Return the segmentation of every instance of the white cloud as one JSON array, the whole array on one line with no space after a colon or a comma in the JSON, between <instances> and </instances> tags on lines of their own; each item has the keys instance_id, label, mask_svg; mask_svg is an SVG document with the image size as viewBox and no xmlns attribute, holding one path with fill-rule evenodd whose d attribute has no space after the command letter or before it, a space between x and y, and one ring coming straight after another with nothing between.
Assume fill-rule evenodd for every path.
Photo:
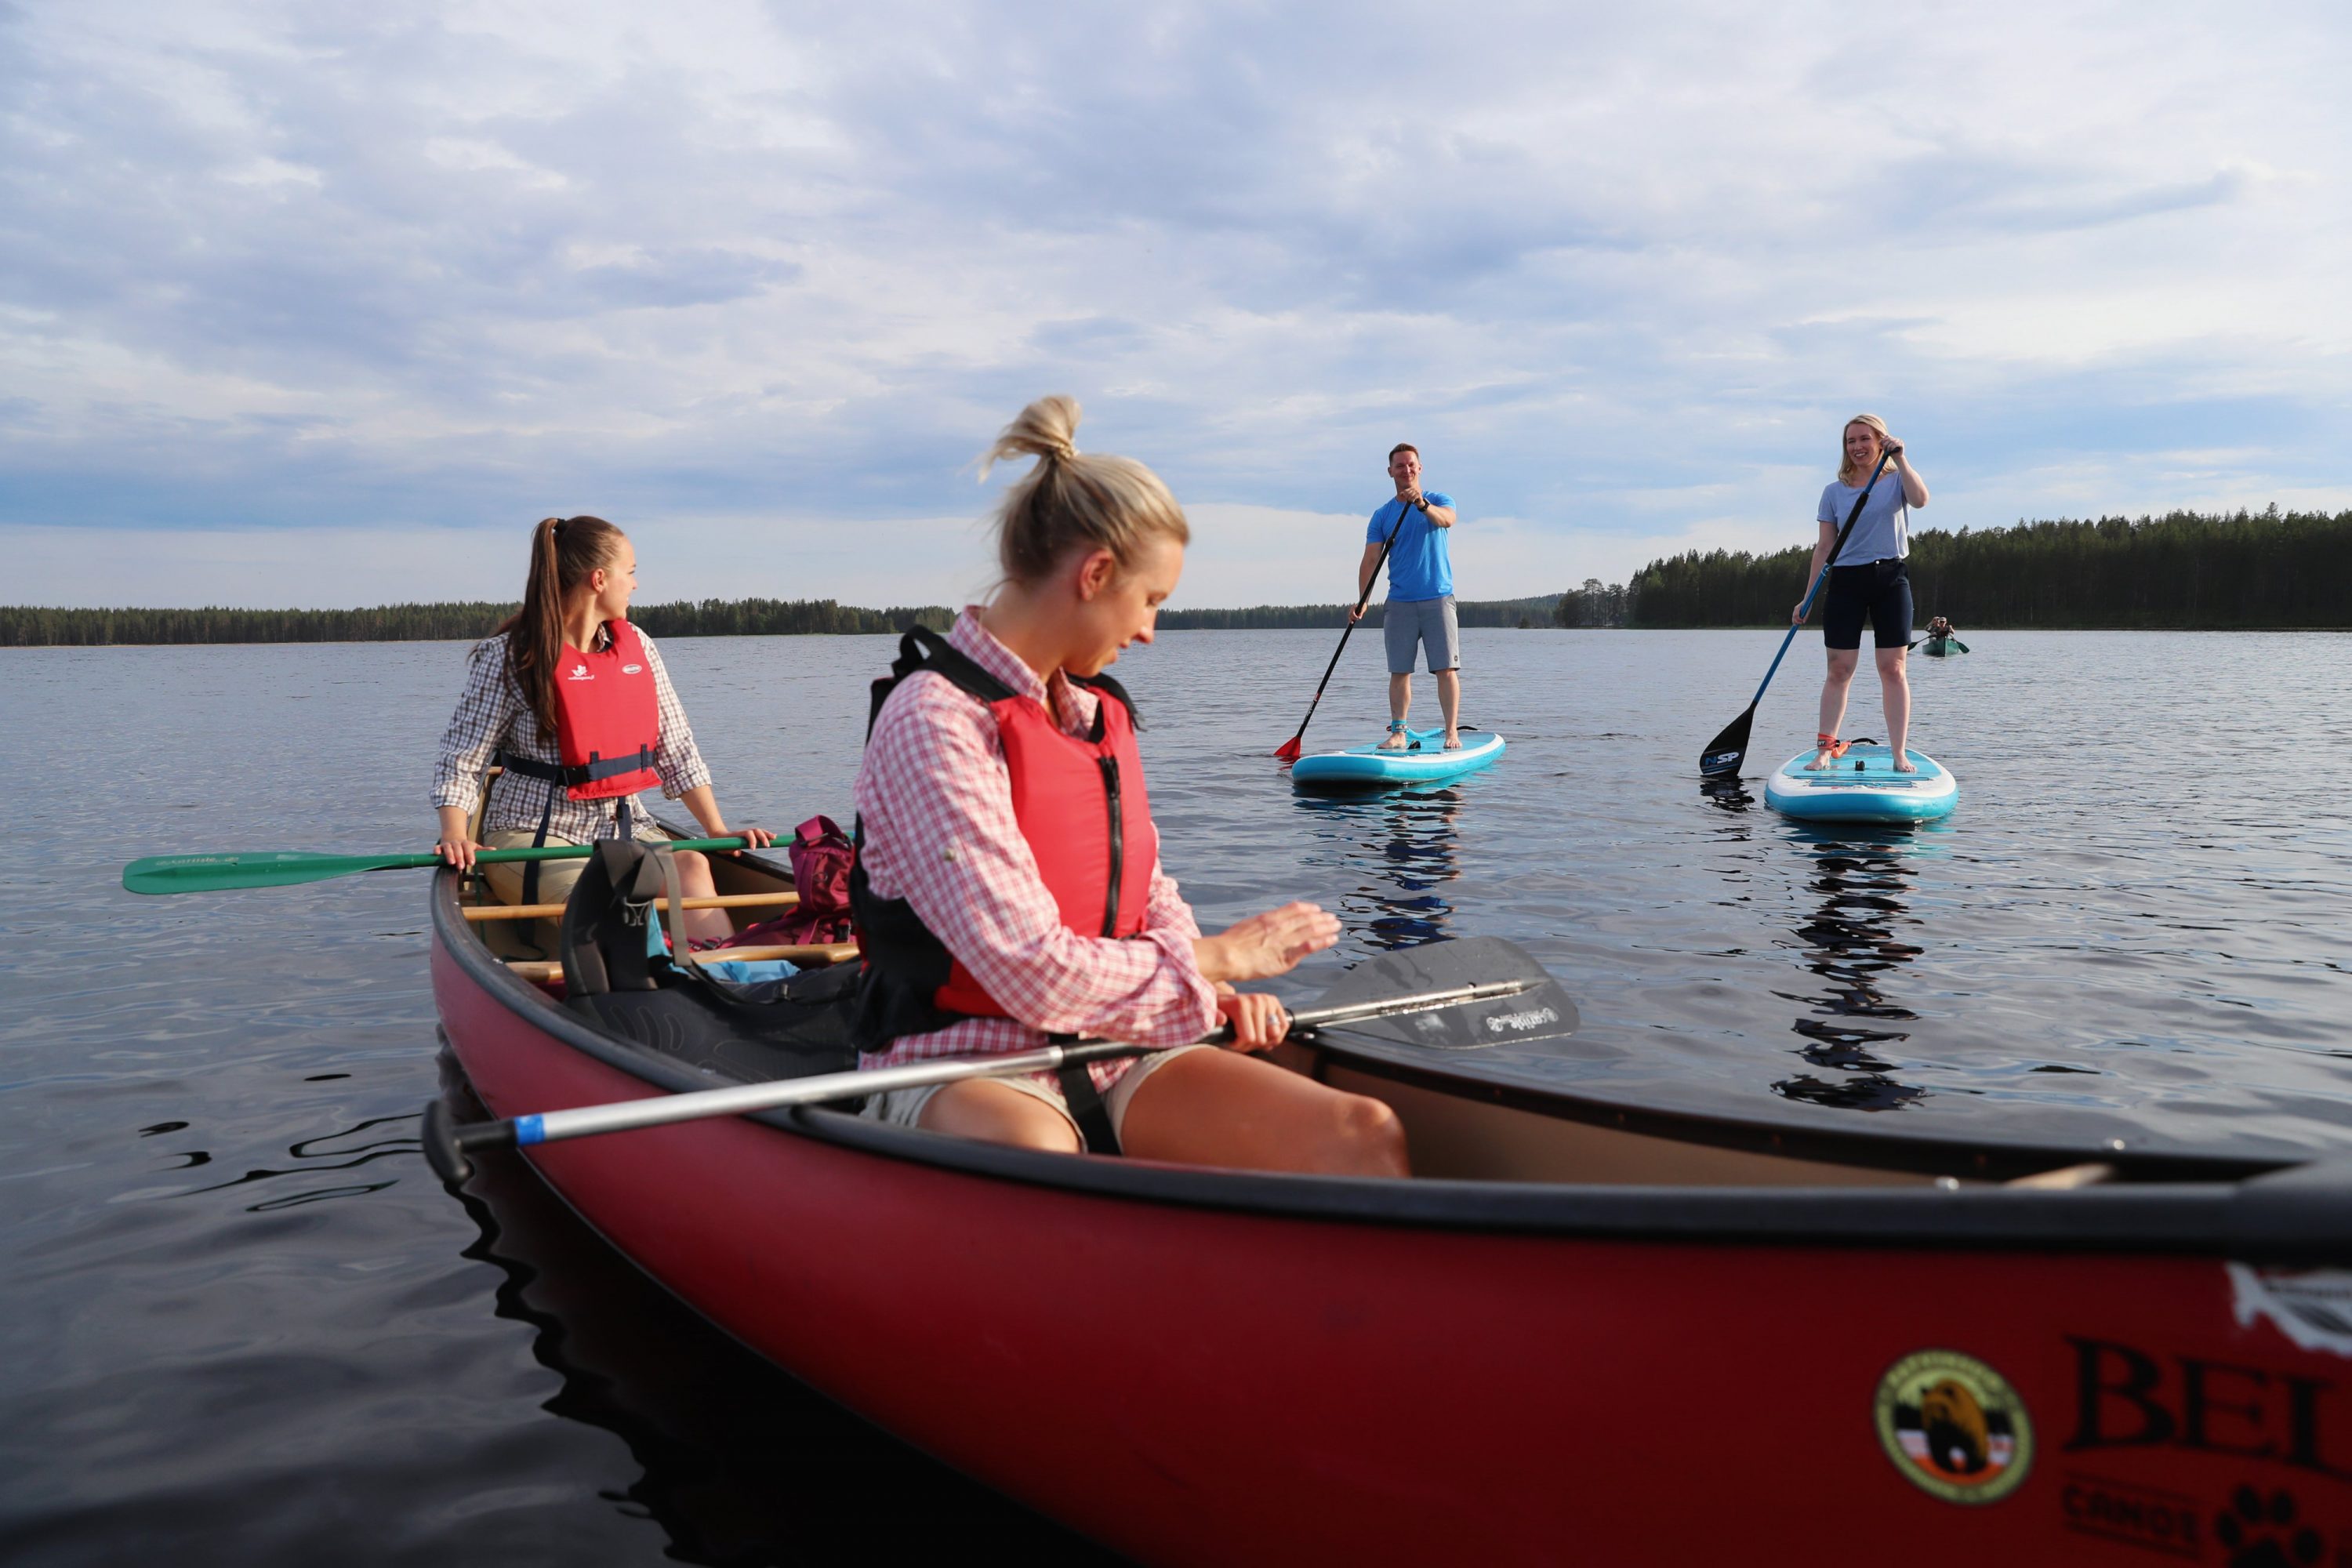
<instances>
[{"instance_id":1,"label":"white cloud","mask_svg":"<svg viewBox=\"0 0 2352 1568\"><path fill-rule=\"evenodd\" d=\"M678 542L679 563L793 533L788 575L808 594L869 602L940 597L985 547L940 544L982 509L964 465L1028 396L1072 390L1088 407L1080 442L1158 466L1201 521L1187 602L1335 596L1321 532L1378 500L1379 453L1410 437L1467 502L1462 574L1554 588L1704 542L1801 542L1842 416L1872 406L1895 419L1937 491L1931 524L1991 526L2025 515L2341 496L2334 463L2352 428L2352 214L2341 205L2352 127L2333 74L2352 23L2326 5L2270 6L2261 26L2199 8L1997 4L1856 16L1831 5L1459 6L1439 28L1408 7L688 6L445 3L359 16L291 5L82 3L0 17L0 525L110 539L21 558L0 598L63 602L98 560L182 553L191 574L268 567L325 603L365 600L419 529L503 540L545 511L592 510ZM353 546L312 563L300 540L347 530Z\"/></svg>"}]
</instances>

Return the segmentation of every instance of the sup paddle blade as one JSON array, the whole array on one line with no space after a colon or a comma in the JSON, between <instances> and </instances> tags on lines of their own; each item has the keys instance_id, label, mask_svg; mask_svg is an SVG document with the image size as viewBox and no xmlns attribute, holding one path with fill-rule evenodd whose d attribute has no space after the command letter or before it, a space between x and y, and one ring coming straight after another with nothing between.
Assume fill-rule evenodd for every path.
<instances>
[{"instance_id":1,"label":"sup paddle blade","mask_svg":"<svg viewBox=\"0 0 2352 1568\"><path fill-rule=\"evenodd\" d=\"M1301 754L1301 739L1299 735L1295 735L1277 749L1274 754L1276 758L1285 762L1296 762Z\"/></svg>"},{"instance_id":2,"label":"sup paddle blade","mask_svg":"<svg viewBox=\"0 0 2352 1568\"><path fill-rule=\"evenodd\" d=\"M1715 737L1702 752L1699 765L1702 777L1735 776L1738 773L1749 742L1756 708L1752 703L1749 708Z\"/></svg>"},{"instance_id":3,"label":"sup paddle blade","mask_svg":"<svg viewBox=\"0 0 2352 1568\"><path fill-rule=\"evenodd\" d=\"M1337 1033L1442 1050L1523 1045L1571 1035L1580 1024L1577 1006L1550 973L1526 951L1502 938L1481 937L1432 942L1383 954L1355 967L1299 1017L1304 1022L1313 1011L1377 1002L1381 997L1430 993L1451 987L1493 988L1500 994L1450 1005L1354 1021L1325 1023L1316 1026L1317 1039Z\"/></svg>"}]
</instances>

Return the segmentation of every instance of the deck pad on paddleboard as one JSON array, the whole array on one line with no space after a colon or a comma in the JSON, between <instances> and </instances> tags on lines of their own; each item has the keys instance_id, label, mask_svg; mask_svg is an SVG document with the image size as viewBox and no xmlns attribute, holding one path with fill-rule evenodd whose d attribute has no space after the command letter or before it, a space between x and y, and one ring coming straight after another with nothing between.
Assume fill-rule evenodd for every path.
<instances>
[{"instance_id":1,"label":"deck pad on paddleboard","mask_svg":"<svg viewBox=\"0 0 2352 1568\"><path fill-rule=\"evenodd\" d=\"M1444 730L1407 731L1410 750L1382 750L1378 744L1300 757L1292 767L1293 784L1307 786L1369 787L1385 784L1439 781L1482 768L1496 761L1506 749L1500 735L1464 728L1461 732L1462 746L1457 750L1444 750Z\"/></svg>"},{"instance_id":2,"label":"deck pad on paddleboard","mask_svg":"<svg viewBox=\"0 0 2352 1568\"><path fill-rule=\"evenodd\" d=\"M1934 820L1949 815L1958 800L1958 782L1949 770L1916 750L1906 751L1917 771L1909 774L1894 770L1892 750L1881 744L1857 745L1820 772L1806 770L1817 752L1808 750L1796 754L1768 778L1766 791L1767 804L1792 817L1811 820L1906 822Z\"/></svg>"}]
</instances>

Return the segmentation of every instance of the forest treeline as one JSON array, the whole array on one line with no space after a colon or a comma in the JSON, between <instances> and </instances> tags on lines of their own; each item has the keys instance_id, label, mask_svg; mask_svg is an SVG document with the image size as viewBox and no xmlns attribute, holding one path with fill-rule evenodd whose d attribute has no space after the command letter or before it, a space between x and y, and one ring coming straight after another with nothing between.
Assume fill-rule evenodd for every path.
<instances>
[{"instance_id":1,"label":"forest treeline","mask_svg":"<svg viewBox=\"0 0 2352 1568\"><path fill-rule=\"evenodd\" d=\"M487 636L517 607L511 604L469 602L339 610L196 609L72 609L0 605L0 646L79 646L442 640L474 640ZM654 637L892 633L916 622L943 632L954 615L942 605L868 609L826 601L706 600L635 606L634 622ZM1334 605L1162 611L1159 625L1171 629L1220 629L1270 626L1335 627L1344 624L1348 605ZM1543 625L1554 614L1555 595L1520 599L1460 603L1456 610L1464 626ZM1367 614L1367 626L1380 626L1380 605Z\"/></svg>"},{"instance_id":2,"label":"forest treeline","mask_svg":"<svg viewBox=\"0 0 2352 1568\"><path fill-rule=\"evenodd\" d=\"M1909 563L1919 622L1944 614L1962 627L2171 628L2352 627L2352 513L2280 512L2274 505L2264 512L2024 521L2007 529L1916 533ZM1622 587L1591 579L1566 594L1457 604L1460 625L1676 627L1784 625L1802 590L1811 545L1773 552L1696 552L1647 564ZM462 640L488 636L514 605L475 602L323 610L0 607L0 646ZM828 601L707 600L638 606L635 621L654 637L892 633L912 621L944 630L953 613L941 605L867 609ZM1344 604L1163 610L1159 624L1168 629L1334 628L1345 623ZM1381 605L1371 605L1365 625L1381 626Z\"/></svg>"},{"instance_id":3,"label":"forest treeline","mask_svg":"<svg viewBox=\"0 0 2352 1568\"><path fill-rule=\"evenodd\" d=\"M1580 589L1573 589L1559 596L1553 609L1553 624L1566 628L1620 627L1627 626L1631 605L1631 592L1625 584L1604 584L1598 579L1587 579Z\"/></svg>"},{"instance_id":4,"label":"forest treeline","mask_svg":"<svg viewBox=\"0 0 2352 1568\"><path fill-rule=\"evenodd\" d=\"M1344 626L1349 604L1300 605L1265 605L1231 609L1164 608L1157 618L1160 628L1173 630L1205 629L1333 628ZM1559 595L1546 595L1522 598L1488 601L1456 600L1457 623L1464 626L1542 626L1551 623ZM1376 629L1382 626L1382 605L1376 602L1368 606L1362 626Z\"/></svg>"},{"instance_id":5,"label":"forest treeline","mask_svg":"<svg viewBox=\"0 0 2352 1568\"><path fill-rule=\"evenodd\" d=\"M2352 627L2352 510L2338 514L2281 512L2273 506L2262 513L2209 514L2178 511L2157 517L2045 521L1980 531L1924 531L1913 535L1909 569L1919 623L1941 613L1961 627L2231 629ZM1629 625L1646 628L1784 625L1803 592L1811 547L1808 544L1769 554L1696 551L1646 565L1626 584Z\"/></svg>"},{"instance_id":6,"label":"forest treeline","mask_svg":"<svg viewBox=\"0 0 2352 1568\"><path fill-rule=\"evenodd\" d=\"M0 605L0 646L473 640L488 636L517 607L513 603L466 603L392 605L353 610L185 609L68 609ZM867 609L825 601L754 599L651 604L635 607L633 621L656 638L709 636L887 633L915 621L944 631L953 614L941 606Z\"/></svg>"}]
</instances>

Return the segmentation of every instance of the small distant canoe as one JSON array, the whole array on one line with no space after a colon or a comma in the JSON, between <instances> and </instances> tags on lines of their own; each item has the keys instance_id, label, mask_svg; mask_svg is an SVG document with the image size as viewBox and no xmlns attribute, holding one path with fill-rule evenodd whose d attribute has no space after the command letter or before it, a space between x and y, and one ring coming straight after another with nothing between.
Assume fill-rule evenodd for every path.
<instances>
[{"instance_id":1,"label":"small distant canoe","mask_svg":"<svg viewBox=\"0 0 2352 1568\"><path fill-rule=\"evenodd\" d=\"M1291 769L1294 785L1313 788L1366 788L1390 784L1442 781L1487 766L1500 758L1507 745L1498 734L1464 730L1459 750L1444 750L1444 730L1408 731L1409 749L1383 751L1378 744L1300 757Z\"/></svg>"},{"instance_id":2,"label":"small distant canoe","mask_svg":"<svg viewBox=\"0 0 2352 1568\"><path fill-rule=\"evenodd\" d=\"M1943 658L1970 652L1965 644L1953 637L1930 637L1921 644L1920 650L1926 657Z\"/></svg>"},{"instance_id":3,"label":"small distant canoe","mask_svg":"<svg viewBox=\"0 0 2352 1568\"><path fill-rule=\"evenodd\" d=\"M1958 782L1950 771L1915 749L1906 752L1917 771L1908 774L1894 770L1892 749L1883 745L1856 745L1827 768L1815 772L1805 767L1817 753L1810 749L1792 757L1767 780L1767 804L1790 816L1801 819L1899 823L1935 820L1948 816L1958 801Z\"/></svg>"}]
</instances>

